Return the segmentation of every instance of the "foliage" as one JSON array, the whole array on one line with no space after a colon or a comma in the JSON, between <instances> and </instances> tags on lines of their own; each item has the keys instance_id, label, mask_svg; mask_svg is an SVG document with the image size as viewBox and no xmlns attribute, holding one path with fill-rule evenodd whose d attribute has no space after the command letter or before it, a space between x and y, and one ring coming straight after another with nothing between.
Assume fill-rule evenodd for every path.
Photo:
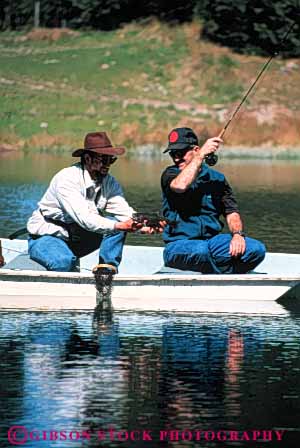
<instances>
[{"instance_id":1,"label":"foliage","mask_svg":"<svg viewBox=\"0 0 300 448\"><path fill-rule=\"evenodd\" d=\"M289 28L295 21L296 25L285 41L284 50L284 56L300 56L300 0L147 0L51 0L0 0L0 30L16 30L26 27L32 27L34 23L34 6L39 3L40 7L39 22L41 27L91 28L97 30L114 30L123 24L138 20L144 20L154 16L169 23L181 23L189 21L196 16L203 22L203 36L210 40L232 48L236 51L266 55L277 51L284 36Z\"/></svg>"},{"instance_id":2,"label":"foliage","mask_svg":"<svg viewBox=\"0 0 300 448\"><path fill-rule=\"evenodd\" d=\"M266 55L275 53L279 50L286 57L300 55L300 4L299 0L282 0L278 1L268 0L216 0L212 1L200 0L196 9L196 13L204 18L203 36L213 41L232 48L236 51ZM292 30L287 37L282 47L281 44L282 41L293 24L295 24Z\"/></svg>"},{"instance_id":3,"label":"foliage","mask_svg":"<svg viewBox=\"0 0 300 448\"><path fill-rule=\"evenodd\" d=\"M46 0L39 0L40 8L40 22L41 26L52 27L67 26L77 28L81 27L105 30L115 29L123 23L138 19L155 16L167 21L183 22L187 20L191 20L193 16L194 0L152 0L148 1L130 0L53 0L50 2ZM39 2L34 0L1 0L0 26L2 30L7 29L18 29L24 26L33 26L34 4Z\"/></svg>"}]
</instances>

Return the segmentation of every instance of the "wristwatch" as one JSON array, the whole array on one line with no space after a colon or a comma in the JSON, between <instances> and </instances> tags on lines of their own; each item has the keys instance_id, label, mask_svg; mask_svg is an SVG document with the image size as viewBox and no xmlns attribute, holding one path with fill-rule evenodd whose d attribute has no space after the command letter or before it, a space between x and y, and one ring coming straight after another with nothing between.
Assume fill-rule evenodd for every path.
<instances>
[{"instance_id":1,"label":"wristwatch","mask_svg":"<svg viewBox=\"0 0 300 448\"><path fill-rule=\"evenodd\" d=\"M233 236L236 234L237 234L245 238L246 235L245 232L241 231L235 231L230 234Z\"/></svg>"}]
</instances>

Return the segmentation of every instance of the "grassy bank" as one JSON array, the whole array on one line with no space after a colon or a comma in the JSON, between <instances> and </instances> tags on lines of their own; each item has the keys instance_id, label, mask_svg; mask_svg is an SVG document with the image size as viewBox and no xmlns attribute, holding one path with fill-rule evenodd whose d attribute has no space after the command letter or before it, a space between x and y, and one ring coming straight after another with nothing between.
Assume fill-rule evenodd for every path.
<instances>
[{"instance_id":1,"label":"grassy bank","mask_svg":"<svg viewBox=\"0 0 300 448\"><path fill-rule=\"evenodd\" d=\"M182 125L193 127L203 138L218 133L261 68L266 59L253 56L242 56L199 39L200 23L195 23L171 28L156 21L146 25L134 24L114 32L73 32L66 30L38 30L28 33L0 33L0 88L1 92L0 115L0 146L3 150L18 149L31 150L43 148L67 149L82 145L83 136L88 131L105 130L111 135L114 142L133 147L152 144L159 147L165 145L168 132L171 128ZM279 146L286 147L299 146L300 136L300 61L275 59L254 93L226 134L226 144L230 146L249 147L262 145L266 147Z\"/></svg>"}]
</instances>

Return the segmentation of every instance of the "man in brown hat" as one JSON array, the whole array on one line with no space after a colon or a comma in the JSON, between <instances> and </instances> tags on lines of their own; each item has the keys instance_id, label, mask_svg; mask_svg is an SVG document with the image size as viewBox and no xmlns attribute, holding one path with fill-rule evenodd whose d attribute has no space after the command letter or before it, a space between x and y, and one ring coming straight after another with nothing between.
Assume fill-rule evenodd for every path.
<instances>
[{"instance_id":1,"label":"man in brown hat","mask_svg":"<svg viewBox=\"0 0 300 448\"><path fill-rule=\"evenodd\" d=\"M29 252L30 258L52 271L71 271L76 270L78 259L90 253L99 248L99 263L104 265L113 273L117 271L122 255L126 232L133 232L141 228L143 224L136 224L132 218L134 211L124 198L121 186L109 172L110 167L126 150L122 147L113 147L105 132L94 132L86 135L83 148L77 149L72 153L72 157L80 157L81 161L61 170L53 177L47 190L27 223ZM111 216L105 217L106 212Z\"/></svg>"}]
</instances>

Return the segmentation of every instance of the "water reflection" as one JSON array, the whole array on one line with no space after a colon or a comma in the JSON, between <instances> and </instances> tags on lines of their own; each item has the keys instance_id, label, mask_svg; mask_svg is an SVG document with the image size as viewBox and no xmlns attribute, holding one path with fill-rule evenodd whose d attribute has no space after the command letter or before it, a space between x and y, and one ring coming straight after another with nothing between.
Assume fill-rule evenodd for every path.
<instances>
[{"instance_id":1,"label":"water reflection","mask_svg":"<svg viewBox=\"0 0 300 448\"><path fill-rule=\"evenodd\" d=\"M220 446L220 442L209 441L182 440L182 432L188 429L194 438L197 431L234 430L238 431L290 429L284 436L285 447L296 439L300 413L299 389L300 353L299 330L299 317L257 317L148 315L129 313L117 313L110 321L96 320L91 313L82 314L62 313L41 314L35 313L2 313L0 317L0 350L2 362L0 372L2 424L1 437L5 447L6 430L13 425L27 426L29 430L37 429L40 438L43 430L47 432L42 447L58 446L49 440L50 430L63 431L90 431L90 439L79 445L74 445L74 440L64 440L62 446L99 446L97 431L104 430L105 446L162 446L169 441L170 434L159 440L160 431L179 430L180 446ZM152 441L124 441L125 433L118 438L117 431L151 430ZM33 440L26 443L28 447L40 446ZM234 446L248 446L249 442L235 442ZM109 433L109 427L114 430L114 441ZM228 439L222 446L232 446ZM276 446L274 433L271 446ZM250 446L260 446L258 441Z\"/></svg>"},{"instance_id":2,"label":"water reflection","mask_svg":"<svg viewBox=\"0 0 300 448\"><path fill-rule=\"evenodd\" d=\"M225 159L216 166L227 175L236 193L244 220L247 233L251 236L264 241L269 251L282 252L300 253L300 235L299 228L300 204L299 196L300 188L300 161L246 161L236 160L230 161ZM0 156L0 214L1 218L0 227L0 235L6 237L17 229L23 227L46 188L52 175L75 160L70 157L51 154L43 154L27 155L15 153ZM124 158L112 167L112 172L123 185L127 199L138 211L158 211L161 205L160 176L165 166L169 164L168 158L161 160L124 159ZM140 245L162 245L161 236L143 236L129 235L126 243Z\"/></svg>"}]
</instances>

